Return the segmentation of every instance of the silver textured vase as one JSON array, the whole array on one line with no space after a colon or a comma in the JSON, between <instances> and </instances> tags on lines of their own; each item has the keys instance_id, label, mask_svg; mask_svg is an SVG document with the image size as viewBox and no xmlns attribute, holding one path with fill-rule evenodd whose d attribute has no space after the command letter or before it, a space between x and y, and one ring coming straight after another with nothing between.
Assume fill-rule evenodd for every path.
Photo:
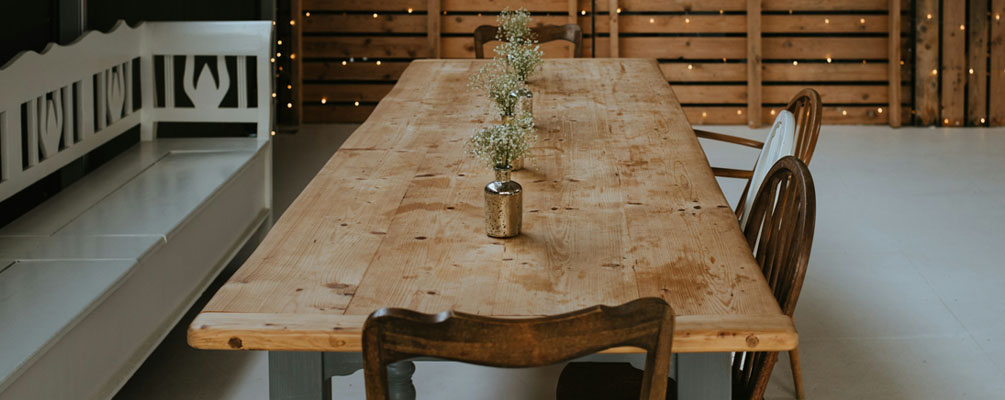
<instances>
[{"instance_id":1,"label":"silver textured vase","mask_svg":"<svg viewBox=\"0 0 1005 400\"><path fill-rule=\"evenodd\" d=\"M522 222L522 188L520 184L510 179L511 166L502 167L496 166L494 170L497 180L485 186L485 213L486 231L489 237L504 238L514 237L520 234Z\"/></svg>"},{"instance_id":2,"label":"silver textured vase","mask_svg":"<svg viewBox=\"0 0 1005 400\"><path fill-rule=\"evenodd\" d=\"M520 93L520 100L519 104L521 113L529 113L532 117L534 112L533 107L533 94L529 89L523 88Z\"/></svg>"}]
</instances>

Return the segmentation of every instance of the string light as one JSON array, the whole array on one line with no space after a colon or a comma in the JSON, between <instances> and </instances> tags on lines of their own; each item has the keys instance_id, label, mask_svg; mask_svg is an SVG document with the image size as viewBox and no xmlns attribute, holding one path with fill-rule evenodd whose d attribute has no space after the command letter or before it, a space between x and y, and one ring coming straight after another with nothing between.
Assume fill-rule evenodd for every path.
<instances>
[{"instance_id":1,"label":"string light","mask_svg":"<svg viewBox=\"0 0 1005 400\"><path fill-rule=\"evenodd\" d=\"M862 64L867 64L867 60L863 59L862 62Z\"/></svg>"},{"instance_id":2,"label":"string light","mask_svg":"<svg viewBox=\"0 0 1005 400\"><path fill-rule=\"evenodd\" d=\"M281 52L277 52L276 54L276 58L281 58L282 54L281 56Z\"/></svg>"},{"instance_id":3,"label":"string light","mask_svg":"<svg viewBox=\"0 0 1005 400\"><path fill-rule=\"evenodd\" d=\"M929 20L933 19L933 15L930 13L928 13L926 17L927 17L928 21Z\"/></svg>"},{"instance_id":4,"label":"string light","mask_svg":"<svg viewBox=\"0 0 1005 400\"><path fill-rule=\"evenodd\" d=\"M974 74L974 69L972 68L969 69L969 74L972 75Z\"/></svg>"},{"instance_id":5,"label":"string light","mask_svg":"<svg viewBox=\"0 0 1005 400\"><path fill-rule=\"evenodd\" d=\"M995 17L996 21L1000 21L1000 14L996 14Z\"/></svg>"},{"instance_id":6,"label":"string light","mask_svg":"<svg viewBox=\"0 0 1005 400\"><path fill-rule=\"evenodd\" d=\"M280 65L278 68L279 71L283 71L284 69L284 67Z\"/></svg>"},{"instance_id":7,"label":"string light","mask_svg":"<svg viewBox=\"0 0 1005 400\"><path fill-rule=\"evenodd\" d=\"M378 13L373 13L373 17L374 19L378 18L379 14L378 16Z\"/></svg>"},{"instance_id":8,"label":"string light","mask_svg":"<svg viewBox=\"0 0 1005 400\"><path fill-rule=\"evenodd\" d=\"M685 18L685 23L688 24L690 23L690 18L688 17Z\"/></svg>"},{"instance_id":9,"label":"string light","mask_svg":"<svg viewBox=\"0 0 1005 400\"><path fill-rule=\"evenodd\" d=\"M931 72L931 75L934 76L938 75L938 71L937 69L933 69Z\"/></svg>"},{"instance_id":10,"label":"string light","mask_svg":"<svg viewBox=\"0 0 1005 400\"><path fill-rule=\"evenodd\" d=\"M407 11L407 13L412 14L414 10L412 9L414 8L408 8Z\"/></svg>"},{"instance_id":11,"label":"string light","mask_svg":"<svg viewBox=\"0 0 1005 400\"><path fill-rule=\"evenodd\" d=\"M347 65L347 61L343 60L341 63L342 66L346 66Z\"/></svg>"},{"instance_id":12,"label":"string light","mask_svg":"<svg viewBox=\"0 0 1005 400\"><path fill-rule=\"evenodd\" d=\"M828 56L827 58L826 56L826 62L828 63L832 63L832 58Z\"/></svg>"},{"instance_id":13,"label":"string light","mask_svg":"<svg viewBox=\"0 0 1005 400\"><path fill-rule=\"evenodd\" d=\"M290 84L288 84L287 87L288 90L291 90L292 89L292 85Z\"/></svg>"},{"instance_id":14,"label":"string light","mask_svg":"<svg viewBox=\"0 0 1005 400\"><path fill-rule=\"evenodd\" d=\"M622 13L622 9L621 8L617 8L616 11L617 14L621 14Z\"/></svg>"},{"instance_id":15,"label":"string light","mask_svg":"<svg viewBox=\"0 0 1005 400\"><path fill-rule=\"evenodd\" d=\"M287 107L288 109L292 109L293 106L292 103L287 103Z\"/></svg>"},{"instance_id":16,"label":"string light","mask_svg":"<svg viewBox=\"0 0 1005 400\"><path fill-rule=\"evenodd\" d=\"M277 94L273 92L272 94L272 98L276 98L277 96Z\"/></svg>"},{"instance_id":17,"label":"string light","mask_svg":"<svg viewBox=\"0 0 1005 400\"><path fill-rule=\"evenodd\" d=\"M442 15L447 15L447 11L445 9L443 12L442 10Z\"/></svg>"},{"instance_id":18,"label":"string light","mask_svg":"<svg viewBox=\"0 0 1005 400\"><path fill-rule=\"evenodd\" d=\"M355 101L354 104L355 107L359 107L360 103L359 101Z\"/></svg>"},{"instance_id":19,"label":"string light","mask_svg":"<svg viewBox=\"0 0 1005 400\"><path fill-rule=\"evenodd\" d=\"M688 70L693 70L693 65L691 64L690 63L687 67Z\"/></svg>"},{"instance_id":20,"label":"string light","mask_svg":"<svg viewBox=\"0 0 1005 400\"><path fill-rule=\"evenodd\" d=\"M983 118L980 118L980 123L983 124L986 122L985 118L981 117Z\"/></svg>"},{"instance_id":21,"label":"string light","mask_svg":"<svg viewBox=\"0 0 1005 400\"><path fill-rule=\"evenodd\" d=\"M650 22L651 24L655 22L655 19L654 18L650 18L649 20L649 24Z\"/></svg>"},{"instance_id":22,"label":"string light","mask_svg":"<svg viewBox=\"0 0 1005 400\"><path fill-rule=\"evenodd\" d=\"M825 18L824 20L825 24L829 24L830 22L829 18Z\"/></svg>"},{"instance_id":23,"label":"string light","mask_svg":"<svg viewBox=\"0 0 1005 400\"><path fill-rule=\"evenodd\" d=\"M581 15L584 16L587 14L586 10L584 9L585 10L581 10Z\"/></svg>"},{"instance_id":24,"label":"string light","mask_svg":"<svg viewBox=\"0 0 1005 400\"><path fill-rule=\"evenodd\" d=\"M776 116L776 110L772 109L771 111L770 109L770 115L774 116L775 114Z\"/></svg>"},{"instance_id":25,"label":"string light","mask_svg":"<svg viewBox=\"0 0 1005 400\"><path fill-rule=\"evenodd\" d=\"M702 118L708 117L707 116L707 112L702 112Z\"/></svg>"},{"instance_id":26,"label":"string light","mask_svg":"<svg viewBox=\"0 0 1005 400\"><path fill-rule=\"evenodd\" d=\"M276 25L276 21L272 21L272 25L275 26Z\"/></svg>"},{"instance_id":27,"label":"string light","mask_svg":"<svg viewBox=\"0 0 1005 400\"><path fill-rule=\"evenodd\" d=\"M374 63L378 66L382 65L381 64L381 61L379 60L378 60Z\"/></svg>"},{"instance_id":28,"label":"string light","mask_svg":"<svg viewBox=\"0 0 1005 400\"><path fill-rule=\"evenodd\" d=\"M291 53L290 56L290 58L291 60L296 59L296 55L295 53Z\"/></svg>"},{"instance_id":29,"label":"string light","mask_svg":"<svg viewBox=\"0 0 1005 400\"><path fill-rule=\"evenodd\" d=\"M963 24L960 25L960 30L965 30L965 25Z\"/></svg>"},{"instance_id":30,"label":"string light","mask_svg":"<svg viewBox=\"0 0 1005 400\"><path fill-rule=\"evenodd\" d=\"M723 56L722 60L725 64L727 62L727 58L725 56L724 58Z\"/></svg>"},{"instance_id":31,"label":"string light","mask_svg":"<svg viewBox=\"0 0 1005 400\"><path fill-rule=\"evenodd\" d=\"M310 17L311 15L312 14L308 11L306 12L305 13L305 17Z\"/></svg>"},{"instance_id":32,"label":"string light","mask_svg":"<svg viewBox=\"0 0 1005 400\"><path fill-rule=\"evenodd\" d=\"M274 63L275 62L275 58L273 57L274 58L270 58L270 62Z\"/></svg>"},{"instance_id":33,"label":"string light","mask_svg":"<svg viewBox=\"0 0 1005 400\"><path fill-rule=\"evenodd\" d=\"M904 60L900 60L899 64L903 66L904 64L905 66L905 64Z\"/></svg>"},{"instance_id":34,"label":"string light","mask_svg":"<svg viewBox=\"0 0 1005 400\"><path fill-rule=\"evenodd\" d=\"M320 101L321 104L325 104L327 103L327 99L326 97L322 97Z\"/></svg>"},{"instance_id":35,"label":"string light","mask_svg":"<svg viewBox=\"0 0 1005 400\"><path fill-rule=\"evenodd\" d=\"M275 136L276 135L276 131L274 130L273 129L270 133L271 136Z\"/></svg>"},{"instance_id":36,"label":"string light","mask_svg":"<svg viewBox=\"0 0 1005 400\"><path fill-rule=\"evenodd\" d=\"M881 107L880 107L878 108L877 109L877 113L882 114L884 111L885 110Z\"/></svg>"},{"instance_id":37,"label":"string light","mask_svg":"<svg viewBox=\"0 0 1005 400\"><path fill-rule=\"evenodd\" d=\"M282 45L283 43L283 41L282 40L278 40L277 43L277 45Z\"/></svg>"},{"instance_id":38,"label":"string light","mask_svg":"<svg viewBox=\"0 0 1005 400\"><path fill-rule=\"evenodd\" d=\"M861 24L865 24L866 22L865 18L860 18L860 22Z\"/></svg>"},{"instance_id":39,"label":"string light","mask_svg":"<svg viewBox=\"0 0 1005 400\"><path fill-rule=\"evenodd\" d=\"M291 26L295 26L296 23L294 19L293 21L292 18L289 22L289 23Z\"/></svg>"},{"instance_id":40,"label":"string light","mask_svg":"<svg viewBox=\"0 0 1005 400\"><path fill-rule=\"evenodd\" d=\"M848 115L848 111L846 110L842 110L842 114L843 116L847 116Z\"/></svg>"},{"instance_id":41,"label":"string light","mask_svg":"<svg viewBox=\"0 0 1005 400\"><path fill-rule=\"evenodd\" d=\"M719 10L720 15L724 14L724 10L722 9Z\"/></svg>"},{"instance_id":42,"label":"string light","mask_svg":"<svg viewBox=\"0 0 1005 400\"><path fill-rule=\"evenodd\" d=\"M792 64L794 65L792 66L796 66L798 65L798 61L797 60L793 60Z\"/></svg>"},{"instance_id":43,"label":"string light","mask_svg":"<svg viewBox=\"0 0 1005 400\"><path fill-rule=\"evenodd\" d=\"M742 115L742 109L737 109L737 115Z\"/></svg>"},{"instance_id":44,"label":"string light","mask_svg":"<svg viewBox=\"0 0 1005 400\"><path fill-rule=\"evenodd\" d=\"M943 122L944 122L944 125L949 125L950 122L948 118L945 118Z\"/></svg>"}]
</instances>

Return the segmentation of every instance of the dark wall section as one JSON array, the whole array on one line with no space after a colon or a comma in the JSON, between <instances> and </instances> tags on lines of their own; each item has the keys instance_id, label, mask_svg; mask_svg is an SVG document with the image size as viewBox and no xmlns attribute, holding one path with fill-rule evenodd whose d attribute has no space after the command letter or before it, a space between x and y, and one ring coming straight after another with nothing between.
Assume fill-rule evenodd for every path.
<instances>
[{"instance_id":1,"label":"dark wall section","mask_svg":"<svg viewBox=\"0 0 1005 400\"><path fill-rule=\"evenodd\" d=\"M191 21L214 20L250 20L271 19L271 11L273 0L172 0L168 1L112 0L86 0L86 7L88 28L107 31L120 19L126 20L131 26L141 21Z\"/></svg>"},{"instance_id":2,"label":"dark wall section","mask_svg":"<svg viewBox=\"0 0 1005 400\"><path fill-rule=\"evenodd\" d=\"M0 19L0 65L4 65L14 56L21 51L28 50L41 51L51 41L55 41L56 25L55 20L56 10L56 0L35 0L33 1L3 1Z\"/></svg>"}]
</instances>

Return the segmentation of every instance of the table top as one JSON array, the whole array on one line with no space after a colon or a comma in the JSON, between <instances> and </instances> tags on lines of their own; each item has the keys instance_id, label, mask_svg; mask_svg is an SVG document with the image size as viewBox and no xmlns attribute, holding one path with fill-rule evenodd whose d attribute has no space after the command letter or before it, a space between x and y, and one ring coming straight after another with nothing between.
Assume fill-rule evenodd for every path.
<instances>
[{"instance_id":1,"label":"table top","mask_svg":"<svg viewBox=\"0 0 1005 400\"><path fill-rule=\"evenodd\" d=\"M539 140L523 169L512 174L524 189L523 234L512 239L495 239L484 234L483 187L494 178L491 169L467 154L466 139L478 128L498 119L487 98L465 85L485 60L429 60L413 62L366 122L340 148L274 226L257 250L217 293L190 326L188 337L191 346L205 349L361 351L360 332L367 315L380 307L402 307L429 313L451 309L495 317L521 317L557 314L598 304L617 305L646 295L663 297L677 314L674 352L779 351L795 348L797 336L791 319L780 312L684 113L654 60L628 59L548 59L531 82ZM621 348L610 352L633 352L639 349Z\"/></svg>"}]
</instances>

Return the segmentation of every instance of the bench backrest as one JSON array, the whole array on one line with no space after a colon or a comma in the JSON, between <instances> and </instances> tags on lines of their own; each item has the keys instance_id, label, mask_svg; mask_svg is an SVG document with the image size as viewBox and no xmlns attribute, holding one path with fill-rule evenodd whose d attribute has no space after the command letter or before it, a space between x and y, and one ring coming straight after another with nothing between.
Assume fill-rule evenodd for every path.
<instances>
[{"instance_id":1,"label":"bench backrest","mask_svg":"<svg viewBox=\"0 0 1005 400\"><path fill-rule=\"evenodd\" d=\"M157 122L232 122L255 123L258 140L268 141L271 121L271 53L272 26L270 21L215 22L147 22L133 28L120 21L110 33L90 31L73 43L65 46L51 44L40 53L29 51L20 54L0 69L0 201L7 198L137 125L141 125L141 140L155 140Z\"/></svg>"}]
</instances>

